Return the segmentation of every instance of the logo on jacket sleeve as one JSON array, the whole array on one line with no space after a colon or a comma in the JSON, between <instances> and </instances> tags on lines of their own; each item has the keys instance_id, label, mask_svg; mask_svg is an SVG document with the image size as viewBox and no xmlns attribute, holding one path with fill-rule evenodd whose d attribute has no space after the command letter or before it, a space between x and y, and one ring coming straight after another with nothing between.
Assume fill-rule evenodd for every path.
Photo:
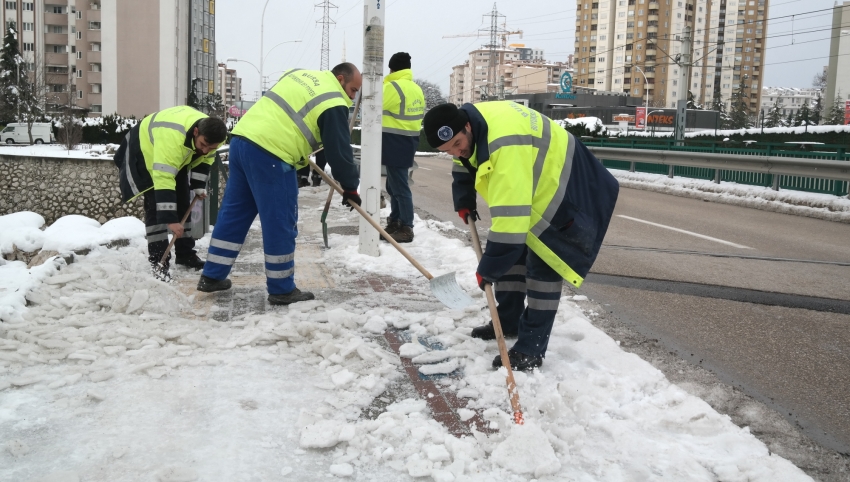
<instances>
[{"instance_id":1,"label":"logo on jacket sleeve","mask_svg":"<svg viewBox=\"0 0 850 482\"><path fill-rule=\"evenodd\" d=\"M440 140L444 141L448 141L454 137L453 130L448 126L443 126L438 130L437 134Z\"/></svg>"}]
</instances>

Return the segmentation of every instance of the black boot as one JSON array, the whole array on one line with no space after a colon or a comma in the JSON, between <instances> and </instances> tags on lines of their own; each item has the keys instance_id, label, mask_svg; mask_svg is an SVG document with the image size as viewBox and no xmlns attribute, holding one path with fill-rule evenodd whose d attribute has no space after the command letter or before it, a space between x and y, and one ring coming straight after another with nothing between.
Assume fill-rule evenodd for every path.
<instances>
[{"instance_id":1,"label":"black boot","mask_svg":"<svg viewBox=\"0 0 850 482\"><path fill-rule=\"evenodd\" d=\"M400 221L398 219L394 220L389 220L385 228L385 232L388 234L391 234L395 232L399 229L401 225Z\"/></svg>"},{"instance_id":2,"label":"black boot","mask_svg":"<svg viewBox=\"0 0 850 482\"><path fill-rule=\"evenodd\" d=\"M231 280L228 279L220 280L213 279L202 275L199 281L196 290L203 292L213 292L226 290L231 288L232 284Z\"/></svg>"},{"instance_id":3,"label":"black boot","mask_svg":"<svg viewBox=\"0 0 850 482\"><path fill-rule=\"evenodd\" d=\"M543 356L532 356L521 353L511 349L508 353L510 364L513 370L522 371L530 371L538 367L542 366L543 360ZM497 355L493 361L492 366L497 369L503 366L502 364L501 355Z\"/></svg>"},{"instance_id":4,"label":"black boot","mask_svg":"<svg viewBox=\"0 0 850 482\"><path fill-rule=\"evenodd\" d=\"M199 258L196 253L192 252L191 254L182 256L178 255L176 257L176 264L188 267L197 270L204 268L205 261Z\"/></svg>"},{"instance_id":5,"label":"black boot","mask_svg":"<svg viewBox=\"0 0 850 482\"><path fill-rule=\"evenodd\" d=\"M287 305L298 302L312 300L315 298L314 294L310 292L303 292L296 288L292 292L285 294L269 294L268 299L269 303L273 305Z\"/></svg>"},{"instance_id":6,"label":"black boot","mask_svg":"<svg viewBox=\"0 0 850 482\"><path fill-rule=\"evenodd\" d=\"M485 340L492 340L496 339L495 330L491 320L491 323L474 328L471 333L471 337L480 339ZM502 327L503 334L505 338L515 338L518 334L515 332L511 332L505 331L504 327Z\"/></svg>"},{"instance_id":7,"label":"black boot","mask_svg":"<svg viewBox=\"0 0 850 482\"><path fill-rule=\"evenodd\" d=\"M409 243L413 241L414 237L414 233L411 227L403 225L399 225L398 229L393 232L390 236L398 243Z\"/></svg>"}]
</instances>

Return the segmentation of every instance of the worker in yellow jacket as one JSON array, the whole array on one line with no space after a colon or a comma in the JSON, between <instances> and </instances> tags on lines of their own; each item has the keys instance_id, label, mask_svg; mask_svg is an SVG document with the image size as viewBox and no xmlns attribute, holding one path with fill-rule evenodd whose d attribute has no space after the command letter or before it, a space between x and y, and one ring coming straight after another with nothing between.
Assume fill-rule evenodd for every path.
<instances>
[{"instance_id":1,"label":"worker in yellow jacket","mask_svg":"<svg viewBox=\"0 0 850 482\"><path fill-rule=\"evenodd\" d=\"M405 52L398 52L391 57L389 62L390 74L384 78L382 125L382 163L387 171L386 190L391 198L391 210L387 221L386 232L399 243L407 243L412 241L414 237L413 229L414 209L408 174L409 170L413 165L415 154L419 145L419 136L426 105L423 91L413 80L410 55Z\"/></svg>"},{"instance_id":2,"label":"worker in yellow jacket","mask_svg":"<svg viewBox=\"0 0 850 482\"><path fill-rule=\"evenodd\" d=\"M476 271L478 286L494 283L502 327L506 336L517 335L517 341L509 351L510 364L517 370L530 370L542 365L565 280L577 288L581 285L597 256L614 210L619 188L617 181L584 145L557 123L535 111L509 100L462 105L444 104L431 109L424 117L424 131L429 144L454 156L452 189L455 209L464 221L477 216L476 191L488 205L492 221L485 251ZM483 339L495 339L493 323L473 329L472 336ZM492 366L501 367L501 357L497 356Z\"/></svg>"},{"instance_id":3,"label":"worker in yellow jacket","mask_svg":"<svg viewBox=\"0 0 850 482\"><path fill-rule=\"evenodd\" d=\"M168 231L178 238L175 242L176 264L196 269L203 268L204 262L197 255L194 249L194 239L184 231L184 227L180 222L190 203L190 189L201 199L206 198L206 184L217 147L227 138L227 128L221 119L210 117L188 106L175 106L147 116L129 132L122 141L114 157L114 161L119 170L119 179L122 201L128 202L140 196L144 196L145 221L147 236L149 260L154 266L160 261L168 245ZM166 261L166 268L170 263L170 254Z\"/></svg>"},{"instance_id":4,"label":"worker in yellow jacket","mask_svg":"<svg viewBox=\"0 0 850 482\"><path fill-rule=\"evenodd\" d=\"M360 72L351 63L342 63L328 71L293 69L285 72L278 82L245 114L233 130L229 156L230 176L210 244L206 265L197 287L198 291L211 292L229 289L232 282L227 278L244 242L249 229L259 213L262 228L265 268L269 302L277 306L315 298L312 293L303 292L296 287L294 276L295 239L297 235L298 193L297 169L308 165L307 157L322 146L335 178L343 188L343 205L360 204L358 192L359 176L353 157L348 126L349 108L362 83Z\"/></svg>"}]
</instances>

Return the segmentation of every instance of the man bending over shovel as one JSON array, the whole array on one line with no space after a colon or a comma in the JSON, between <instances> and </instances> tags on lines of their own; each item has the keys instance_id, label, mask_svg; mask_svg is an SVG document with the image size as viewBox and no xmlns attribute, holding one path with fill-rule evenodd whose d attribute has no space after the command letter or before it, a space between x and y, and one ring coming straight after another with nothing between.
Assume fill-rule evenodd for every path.
<instances>
[{"instance_id":1,"label":"man bending over shovel","mask_svg":"<svg viewBox=\"0 0 850 482\"><path fill-rule=\"evenodd\" d=\"M230 175L217 222L213 231L206 263L197 287L202 293L229 289L232 283L227 277L241 249L251 225L258 213L261 221L269 303L276 305L286 305L315 298L312 293L300 291L295 285L294 274L295 239L297 235L298 197L297 169L308 165L306 159L322 145L334 176L345 190L341 200L344 205L361 204L358 193L359 177L353 157L348 126L349 108L362 83L361 73L351 63L341 63L329 71L294 69L285 72L278 82L245 114L233 130L229 156Z\"/></svg>"},{"instance_id":2,"label":"man bending over shovel","mask_svg":"<svg viewBox=\"0 0 850 482\"><path fill-rule=\"evenodd\" d=\"M424 132L430 145L454 156L452 189L455 209L467 225L469 216L476 220L476 190L489 205L492 223L485 250L477 268L476 276L479 287L494 283L503 333L507 336L517 336L517 341L507 354L514 370L529 370L542 365L561 295L563 279L579 287L593 264L603 241L617 200L619 187L616 180L582 143L555 122L535 111L510 101L495 101L463 105L443 104L431 109L424 117ZM496 337L492 322L472 330L472 337L488 340ZM502 367L501 356L496 356L492 366Z\"/></svg>"}]
</instances>

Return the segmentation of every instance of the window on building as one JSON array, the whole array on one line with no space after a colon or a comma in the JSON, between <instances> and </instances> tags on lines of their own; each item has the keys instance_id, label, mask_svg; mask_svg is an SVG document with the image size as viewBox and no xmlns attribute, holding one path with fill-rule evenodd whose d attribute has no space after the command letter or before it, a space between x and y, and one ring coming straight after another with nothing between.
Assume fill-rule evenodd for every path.
<instances>
[{"instance_id":1,"label":"window on building","mask_svg":"<svg viewBox=\"0 0 850 482\"><path fill-rule=\"evenodd\" d=\"M91 21L89 23L89 29L92 30L100 30L101 28L101 22L97 22Z\"/></svg>"},{"instance_id":2,"label":"window on building","mask_svg":"<svg viewBox=\"0 0 850 482\"><path fill-rule=\"evenodd\" d=\"M77 78L81 78L83 77L83 73L82 70L77 70L76 73Z\"/></svg>"},{"instance_id":3,"label":"window on building","mask_svg":"<svg viewBox=\"0 0 850 482\"><path fill-rule=\"evenodd\" d=\"M34 51L34 43L30 42L26 42L22 43L22 51L26 52L33 51Z\"/></svg>"},{"instance_id":4,"label":"window on building","mask_svg":"<svg viewBox=\"0 0 850 482\"><path fill-rule=\"evenodd\" d=\"M34 3L32 2L23 2L22 5L22 10L27 11L34 11Z\"/></svg>"},{"instance_id":5,"label":"window on building","mask_svg":"<svg viewBox=\"0 0 850 482\"><path fill-rule=\"evenodd\" d=\"M78 95L77 96L78 99L82 99L83 97L83 91L79 90L77 92Z\"/></svg>"},{"instance_id":6,"label":"window on building","mask_svg":"<svg viewBox=\"0 0 850 482\"><path fill-rule=\"evenodd\" d=\"M6 1L5 4L5 8L8 10L16 10L17 8L17 2L15 1Z\"/></svg>"}]
</instances>

